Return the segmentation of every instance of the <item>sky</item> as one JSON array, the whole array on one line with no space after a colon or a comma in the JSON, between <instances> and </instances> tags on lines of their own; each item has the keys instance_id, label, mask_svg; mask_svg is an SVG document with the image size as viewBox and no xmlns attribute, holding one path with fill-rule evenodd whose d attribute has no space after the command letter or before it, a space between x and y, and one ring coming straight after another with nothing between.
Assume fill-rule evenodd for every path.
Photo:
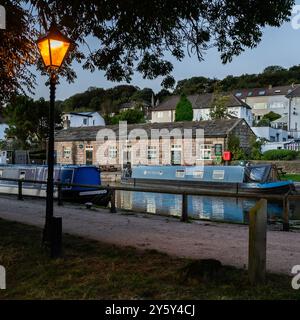
<instances>
[{"instance_id":1,"label":"sky","mask_svg":"<svg viewBox=\"0 0 300 320\"><path fill-rule=\"evenodd\" d=\"M253 74L262 72L265 67L272 65L279 65L286 68L300 64L300 28L296 31L290 22L283 24L280 28L272 28L268 27L264 29L262 40L257 47L252 50L248 49L239 56L233 58L232 62L225 65L221 62L220 55L215 48L213 48L205 52L204 61L199 62L196 56L189 57L188 54L185 59L180 62L173 58L170 59L174 66L173 75L177 81L195 76L201 76L221 79L229 75L239 75L247 73ZM63 100L77 93L83 92L90 87L95 87L110 88L123 83L120 83L107 81L102 71L96 71L93 73L83 70L81 65L74 63L73 67L77 74L77 78L74 83L69 84L65 81L61 81L60 85L57 87L56 100ZM158 78L154 80L144 80L140 74L136 73L133 77L130 84L142 88L147 87L151 88L156 92L160 91L162 78ZM34 98L44 97L45 99L49 99L49 88L44 85L47 79L45 77L41 77L39 73L35 72L37 76L37 81L38 85L36 89ZM300 5L300 0L297 0L295 4ZM300 24L300 14L299 16L299 26Z\"/></svg>"}]
</instances>

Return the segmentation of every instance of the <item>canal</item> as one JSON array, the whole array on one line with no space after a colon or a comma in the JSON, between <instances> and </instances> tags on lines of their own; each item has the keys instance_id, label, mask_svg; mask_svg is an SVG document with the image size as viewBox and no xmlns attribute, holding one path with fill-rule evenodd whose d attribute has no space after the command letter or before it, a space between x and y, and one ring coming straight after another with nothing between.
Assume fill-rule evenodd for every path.
<instances>
[{"instance_id":1,"label":"canal","mask_svg":"<svg viewBox=\"0 0 300 320\"><path fill-rule=\"evenodd\" d=\"M188 210L189 216L195 219L247 224L249 220L249 211L255 204L257 200L201 196L188 196ZM182 196L178 195L174 195L125 191L117 191L117 207L123 209L132 211L170 216L181 217ZM270 201L268 203L268 218L269 222L282 222L282 202ZM290 217L291 221L300 220L300 203L294 203L296 202L290 204Z\"/></svg>"}]
</instances>

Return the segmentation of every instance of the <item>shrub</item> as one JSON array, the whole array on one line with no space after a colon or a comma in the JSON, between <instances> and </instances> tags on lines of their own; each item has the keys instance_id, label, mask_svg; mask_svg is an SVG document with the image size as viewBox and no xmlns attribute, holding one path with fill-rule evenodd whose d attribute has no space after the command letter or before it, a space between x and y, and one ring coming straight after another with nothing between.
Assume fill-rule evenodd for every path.
<instances>
[{"instance_id":1,"label":"shrub","mask_svg":"<svg viewBox=\"0 0 300 320\"><path fill-rule=\"evenodd\" d=\"M262 159L265 160L293 160L297 158L298 154L298 152L290 150L269 150L264 153Z\"/></svg>"},{"instance_id":2,"label":"shrub","mask_svg":"<svg viewBox=\"0 0 300 320\"><path fill-rule=\"evenodd\" d=\"M176 122L185 121L192 121L193 119L193 108L191 103L186 96L185 94L181 95L180 100L177 105L176 107L175 116L175 120Z\"/></svg>"}]
</instances>

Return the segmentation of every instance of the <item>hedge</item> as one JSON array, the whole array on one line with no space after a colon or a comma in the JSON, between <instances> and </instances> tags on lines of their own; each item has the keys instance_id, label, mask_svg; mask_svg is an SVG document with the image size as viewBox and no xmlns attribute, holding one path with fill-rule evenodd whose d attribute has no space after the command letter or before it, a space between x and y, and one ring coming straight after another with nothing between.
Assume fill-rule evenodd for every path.
<instances>
[{"instance_id":1,"label":"hedge","mask_svg":"<svg viewBox=\"0 0 300 320\"><path fill-rule=\"evenodd\" d=\"M292 160L296 159L299 154L297 151L287 150L269 150L264 153L262 157L263 160Z\"/></svg>"}]
</instances>

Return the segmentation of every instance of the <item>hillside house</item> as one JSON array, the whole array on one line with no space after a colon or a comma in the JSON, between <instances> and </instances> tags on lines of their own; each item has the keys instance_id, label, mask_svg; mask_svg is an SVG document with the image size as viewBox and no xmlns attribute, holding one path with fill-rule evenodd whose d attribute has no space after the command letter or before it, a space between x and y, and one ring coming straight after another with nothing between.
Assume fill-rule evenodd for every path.
<instances>
[{"instance_id":1,"label":"hillside house","mask_svg":"<svg viewBox=\"0 0 300 320\"><path fill-rule=\"evenodd\" d=\"M191 103L193 108L193 121L210 120L210 112L213 106L214 95L211 93L202 94L190 95L187 97ZM151 123L174 122L175 120L175 114L177 105L180 100L180 95L170 96L151 111L152 117ZM253 122L253 118L250 106L235 96L230 94L228 97L228 101L226 105L231 118L244 119L251 127Z\"/></svg>"}]
</instances>

